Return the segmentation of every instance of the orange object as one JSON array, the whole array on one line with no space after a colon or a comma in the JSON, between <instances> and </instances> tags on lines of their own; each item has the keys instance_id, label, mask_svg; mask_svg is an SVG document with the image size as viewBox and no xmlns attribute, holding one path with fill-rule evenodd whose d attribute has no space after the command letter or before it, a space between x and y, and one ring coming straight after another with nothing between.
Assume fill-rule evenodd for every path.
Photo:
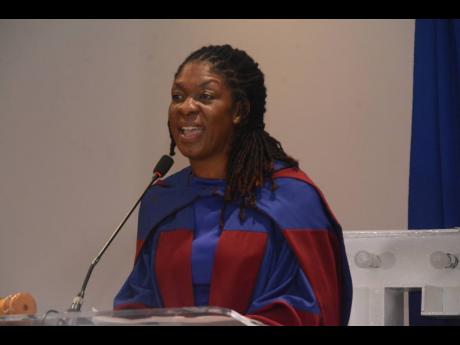
<instances>
[{"instance_id":1,"label":"orange object","mask_svg":"<svg viewBox=\"0 0 460 345\"><path fill-rule=\"evenodd\" d=\"M25 314L32 315L37 312L37 305L35 300L32 295L26 292L20 292L15 294L9 295L0 299L0 315Z\"/></svg>"}]
</instances>

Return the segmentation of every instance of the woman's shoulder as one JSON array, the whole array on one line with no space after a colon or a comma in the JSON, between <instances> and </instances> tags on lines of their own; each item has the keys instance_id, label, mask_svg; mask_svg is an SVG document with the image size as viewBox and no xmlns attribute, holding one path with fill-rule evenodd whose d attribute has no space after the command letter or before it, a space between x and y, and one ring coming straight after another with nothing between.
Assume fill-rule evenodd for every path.
<instances>
[{"instance_id":1,"label":"woman's shoulder","mask_svg":"<svg viewBox=\"0 0 460 345\"><path fill-rule=\"evenodd\" d=\"M282 220L284 227L292 228L293 227L323 227L331 223L338 223L326 199L321 191L307 174L301 169L297 167L283 167L280 169L276 170L272 177L276 187L274 191L271 191L270 185L267 185L259 200L259 204L275 217Z\"/></svg>"},{"instance_id":2,"label":"woman's shoulder","mask_svg":"<svg viewBox=\"0 0 460 345\"><path fill-rule=\"evenodd\" d=\"M277 192L294 196L299 196L316 199L321 199L323 196L320 190L310 177L299 167L292 166L288 166L284 164L276 164L272 178L277 187Z\"/></svg>"},{"instance_id":3,"label":"woman's shoulder","mask_svg":"<svg viewBox=\"0 0 460 345\"><path fill-rule=\"evenodd\" d=\"M269 182L265 188L275 194L277 199L282 201L283 206L289 206L293 203L297 204L302 203L317 203L321 201L322 196L320 191L304 171L298 168L286 168L275 172L272 176L272 179L275 186L273 191Z\"/></svg>"}]
</instances>

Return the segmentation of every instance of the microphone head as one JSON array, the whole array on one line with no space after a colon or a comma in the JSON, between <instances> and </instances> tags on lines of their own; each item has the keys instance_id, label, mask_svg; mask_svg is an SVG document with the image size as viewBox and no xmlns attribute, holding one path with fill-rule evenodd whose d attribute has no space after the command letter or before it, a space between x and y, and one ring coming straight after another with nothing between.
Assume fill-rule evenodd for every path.
<instances>
[{"instance_id":1,"label":"microphone head","mask_svg":"<svg viewBox=\"0 0 460 345\"><path fill-rule=\"evenodd\" d=\"M158 174L161 178L162 177L167 174L167 173L171 167L173 165L174 161L171 157L167 155L163 155L156 165L153 171L154 174Z\"/></svg>"}]
</instances>

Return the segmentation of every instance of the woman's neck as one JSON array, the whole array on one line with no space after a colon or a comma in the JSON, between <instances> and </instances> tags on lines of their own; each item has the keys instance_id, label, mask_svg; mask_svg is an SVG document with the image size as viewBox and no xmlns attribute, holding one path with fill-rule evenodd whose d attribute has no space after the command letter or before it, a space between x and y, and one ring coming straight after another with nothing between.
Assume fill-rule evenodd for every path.
<instances>
[{"instance_id":1,"label":"woman's neck","mask_svg":"<svg viewBox=\"0 0 460 345\"><path fill-rule=\"evenodd\" d=\"M193 173L196 177L208 179L225 179L227 172L227 167L228 157L217 157L216 159L196 160L190 160L191 169Z\"/></svg>"}]
</instances>

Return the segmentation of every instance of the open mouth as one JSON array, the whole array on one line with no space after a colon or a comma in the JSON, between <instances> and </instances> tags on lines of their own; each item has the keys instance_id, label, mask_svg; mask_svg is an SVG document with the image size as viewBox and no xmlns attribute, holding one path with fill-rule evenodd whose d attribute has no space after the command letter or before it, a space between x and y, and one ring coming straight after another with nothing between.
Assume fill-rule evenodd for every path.
<instances>
[{"instance_id":1,"label":"open mouth","mask_svg":"<svg viewBox=\"0 0 460 345\"><path fill-rule=\"evenodd\" d=\"M179 131L180 135L181 138L187 140L192 140L196 139L203 133L204 129L203 127L195 126L182 126L184 127L179 127Z\"/></svg>"}]
</instances>

